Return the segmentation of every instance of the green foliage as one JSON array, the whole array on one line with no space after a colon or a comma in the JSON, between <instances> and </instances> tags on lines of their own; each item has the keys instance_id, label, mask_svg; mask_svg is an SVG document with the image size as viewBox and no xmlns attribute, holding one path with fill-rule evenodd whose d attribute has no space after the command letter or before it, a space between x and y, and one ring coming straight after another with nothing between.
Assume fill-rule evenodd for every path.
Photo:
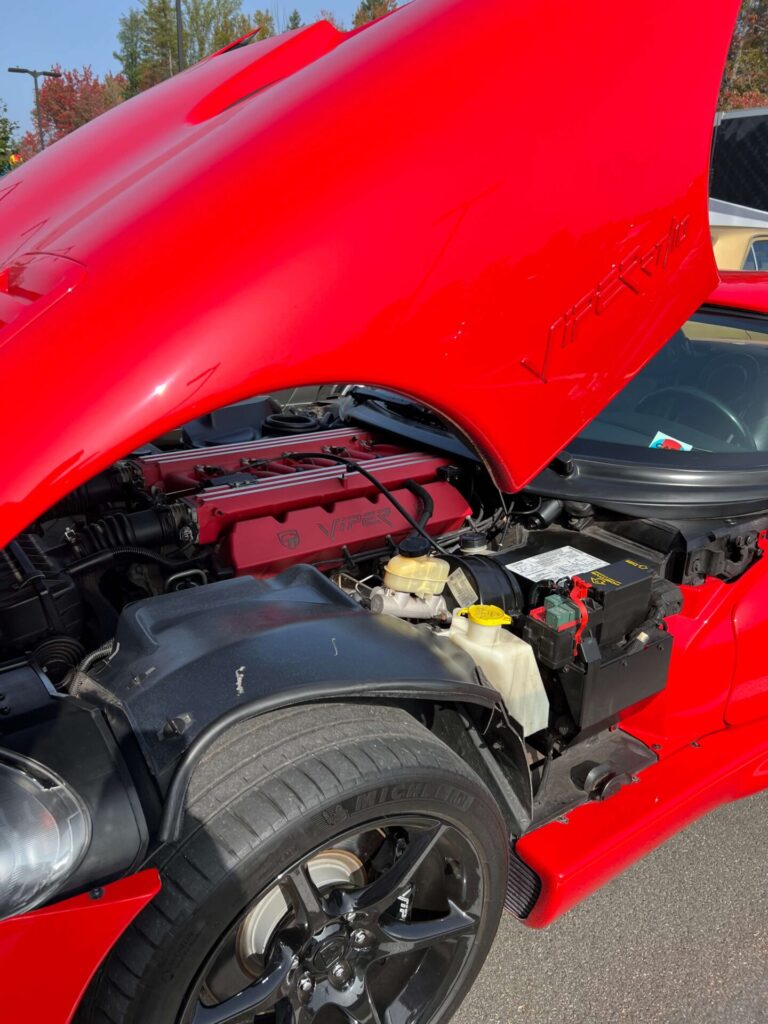
<instances>
[{"instance_id":1,"label":"green foliage","mask_svg":"<svg viewBox=\"0 0 768 1024\"><path fill-rule=\"evenodd\" d=\"M126 98L136 95L142 88L144 53L143 47L142 16L140 12L132 8L127 13L120 17L118 35L119 49L112 54L121 64L123 74L126 80Z\"/></svg>"},{"instance_id":2,"label":"green foliage","mask_svg":"<svg viewBox=\"0 0 768 1024\"><path fill-rule=\"evenodd\" d=\"M396 9L398 4L397 0L361 0L353 18L353 26L358 27L376 19Z\"/></svg>"},{"instance_id":3,"label":"green foliage","mask_svg":"<svg viewBox=\"0 0 768 1024\"><path fill-rule=\"evenodd\" d=\"M185 33L185 55L187 63L194 63L209 54L218 50L249 32L252 27L251 22L241 9L241 0L184 0L183 10Z\"/></svg>"},{"instance_id":4,"label":"green foliage","mask_svg":"<svg viewBox=\"0 0 768 1024\"><path fill-rule=\"evenodd\" d=\"M141 13L141 24L139 36L141 51L140 81L142 90L171 76L179 70L177 54L175 3L171 0L142 0Z\"/></svg>"},{"instance_id":5,"label":"green foliage","mask_svg":"<svg viewBox=\"0 0 768 1024\"><path fill-rule=\"evenodd\" d=\"M736 28L729 52L721 91L720 109L729 109L768 105L768 0L743 0Z\"/></svg>"},{"instance_id":6,"label":"green foliage","mask_svg":"<svg viewBox=\"0 0 768 1024\"><path fill-rule=\"evenodd\" d=\"M123 74L127 82L126 95L131 96L173 75L179 70L175 0L139 0L139 7L131 9L119 19L118 48L113 56L121 63ZM185 65L192 64L248 33L254 25L256 16L252 19L242 12L242 0L182 0L183 48ZM274 34L274 20L267 14L268 22L264 35Z\"/></svg>"},{"instance_id":7,"label":"green foliage","mask_svg":"<svg viewBox=\"0 0 768 1024\"><path fill-rule=\"evenodd\" d=\"M18 124L12 121L7 114L7 108L4 102L0 101L0 175L4 174L11 169L9 160L12 153L16 152L16 146L15 135L18 130Z\"/></svg>"},{"instance_id":8,"label":"green foliage","mask_svg":"<svg viewBox=\"0 0 768 1024\"><path fill-rule=\"evenodd\" d=\"M256 39L265 39L276 35L276 28L274 16L271 12L261 9L256 9L252 15L251 20L253 27L258 27L258 31L256 35Z\"/></svg>"},{"instance_id":9,"label":"green foliage","mask_svg":"<svg viewBox=\"0 0 768 1024\"><path fill-rule=\"evenodd\" d=\"M317 20L323 20L327 21L340 31L344 31L345 26L341 20L336 16L334 12L328 9L322 8L319 12Z\"/></svg>"},{"instance_id":10,"label":"green foliage","mask_svg":"<svg viewBox=\"0 0 768 1024\"><path fill-rule=\"evenodd\" d=\"M300 13L297 9L294 9L289 16L286 25L286 30L295 30L303 27L303 22Z\"/></svg>"}]
</instances>

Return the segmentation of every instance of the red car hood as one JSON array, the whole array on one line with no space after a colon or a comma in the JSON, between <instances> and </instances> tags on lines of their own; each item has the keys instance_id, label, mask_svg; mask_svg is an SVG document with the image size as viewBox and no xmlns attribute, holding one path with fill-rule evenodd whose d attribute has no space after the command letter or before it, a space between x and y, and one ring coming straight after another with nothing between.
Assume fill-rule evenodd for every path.
<instances>
[{"instance_id":1,"label":"red car hood","mask_svg":"<svg viewBox=\"0 0 768 1024\"><path fill-rule=\"evenodd\" d=\"M707 223L707 164L717 92L738 1L669 0L663 3L551 0L545 18L538 0L418 0L360 31L341 35L327 24L216 55L83 127L2 181L0 191L0 336L5 402L0 415L0 544L67 491L140 442L225 402L288 385L349 381L393 387L433 407L473 440L502 488L522 487L610 398L711 291L716 279Z\"/></svg>"}]
</instances>

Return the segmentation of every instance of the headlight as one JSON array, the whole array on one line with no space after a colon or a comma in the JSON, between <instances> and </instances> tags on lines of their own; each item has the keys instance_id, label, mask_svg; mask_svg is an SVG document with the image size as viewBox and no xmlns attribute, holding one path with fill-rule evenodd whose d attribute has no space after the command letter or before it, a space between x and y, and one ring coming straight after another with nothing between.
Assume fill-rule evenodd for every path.
<instances>
[{"instance_id":1,"label":"headlight","mask_svg":"<svg viewBox=\"0 0 768 1024\"><path fill-rule=\"evenodd\" d=\"M42 765L28 758L4 750L0 752L0 919L32 909L51 897L77 866L88 848L91 834L90 816L80 798L60 777Z\"/></svg>"}]
</instances>

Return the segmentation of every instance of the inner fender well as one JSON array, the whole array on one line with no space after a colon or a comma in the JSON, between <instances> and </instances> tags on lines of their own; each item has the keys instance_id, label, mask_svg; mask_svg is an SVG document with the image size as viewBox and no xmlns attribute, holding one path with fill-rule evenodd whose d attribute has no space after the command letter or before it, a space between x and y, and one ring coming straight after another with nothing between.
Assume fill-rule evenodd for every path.
<instances>
[{"instance_id":1,"label":"inner fender well","mask_svg":"<svg viewBox=\"0 0 768 1024\"><path fill-rule=\"evenodd\" d=\"M182 760L186 763L192 747L207 746L230 723L296 703L340 699L453 702L492 708L500 706L499 694L481 682L472 660L459 648L397 618L368 613L312 566L298 565L270 579L238 578L140 601L126 608L120 617L113 654L92 667L77 683L77 694L99 700L118 732L129 732L163 795Z\"/></svg>"}]
</instances>

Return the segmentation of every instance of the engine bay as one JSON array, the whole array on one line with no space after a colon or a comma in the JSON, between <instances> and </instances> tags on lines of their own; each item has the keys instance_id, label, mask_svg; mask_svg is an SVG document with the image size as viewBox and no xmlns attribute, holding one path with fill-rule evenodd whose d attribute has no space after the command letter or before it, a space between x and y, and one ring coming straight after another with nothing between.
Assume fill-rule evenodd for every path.
<instances>
[{"instance_id":1,"label":"engine bay","mask_svg":"<svg viewBox=\"0 0 768 1024\"><path fill-rule=\"evenodd\" d=\"M586 504L530 494L504 495L497 490L482 463L452 440L442 444L439 423L393 395L391 430L354 421L348 394L316 389L285 404L273 397L255 399L204 417L129 455L70 494L4 549L0 563L0 646L4 663L31 662L63 692L113 651L121 617L135 604L241 577L278 582L293 568L310 566L362 613L396 619L434 641L465 652L482 682L498 691L528 748L531 764L539 764L616 723L622 712L664 688L672 646L666 620L682 608L681 583L694 584L712 573L730 579L757 558L758 524L739 528L739 536L709 528L697 546L679 525L613 514ZM407 420L422 445L397 429Z\"/></svg>"}]
</instances>

